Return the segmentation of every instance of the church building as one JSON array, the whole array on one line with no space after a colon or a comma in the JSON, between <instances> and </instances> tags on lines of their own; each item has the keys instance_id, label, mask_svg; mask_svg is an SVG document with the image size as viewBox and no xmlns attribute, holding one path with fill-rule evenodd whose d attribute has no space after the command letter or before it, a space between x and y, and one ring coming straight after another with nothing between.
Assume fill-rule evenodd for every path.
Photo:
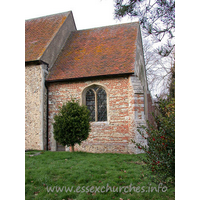
<instances>
[{"instance_id":1,"label":"church building","mask_svg":"<svg viewBox=\"0 0 200 200\"><path fill-rule=\"evenodd\" d=\"M31 149L57 151L69 151L69 147L64 147L56 142L53 135L53 128L54 116L58 113L59 109L63 104L72 98L79 100L80 104L86 105L90 111L91 115L91 131L87 140L80 145L75 145L75 151L80 151L98 153L140 153L140 150L134 147L132 140L146 144L146 141L139 135L138 130L142 125L145 125L151 110L151 97L148 89L144 59L141 32L140 27L138 22L129 23L82 30L77 30L72 12L68 12L26 20L25 25L25 134L25 149Z\"/></svg>"}]
</instances>

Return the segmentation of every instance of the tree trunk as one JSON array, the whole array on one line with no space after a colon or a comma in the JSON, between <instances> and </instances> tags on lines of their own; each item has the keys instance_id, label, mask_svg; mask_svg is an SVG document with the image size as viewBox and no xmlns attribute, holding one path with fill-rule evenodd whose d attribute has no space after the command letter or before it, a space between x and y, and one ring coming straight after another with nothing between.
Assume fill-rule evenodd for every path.
<instances>
[{"instance_id":1,"label":"tree trunk","mask_svg":"<svg viewBox=\"0 0 200 200\"><path fill-rule=\"evenodd\" d=\"M74 152L74 145L70 146L72 147L72 152Z\"/></svg>"}]
</instances>

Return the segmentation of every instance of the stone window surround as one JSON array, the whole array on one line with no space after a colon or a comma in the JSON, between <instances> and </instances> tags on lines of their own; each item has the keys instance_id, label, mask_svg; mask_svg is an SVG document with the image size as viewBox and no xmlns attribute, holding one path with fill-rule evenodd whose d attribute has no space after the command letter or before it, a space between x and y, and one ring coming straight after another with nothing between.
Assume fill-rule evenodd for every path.
<instances>
[{"instance_id":1,"label":"stone window surround","mask_svg":"<svg viewBox=\"0 0 200 200\"><path fill-rule=\"evenodd\" d=\"M92 121L91 124L96 125L110 124L109 123L110 119L109 110L109 92L107 88L107 87L102 84L98 83L93 83L89 85L88 85L84 88L83 89L81 95L81 101L80 101L82 105L86 105L86 94L88 90L94 88L92 87L98 86L100 88L104 89L106 93L107 97L107 121ZM95 116L97 112L97 107L95 105ZM95 96L95 101L96 103L97 99Z\"/></svg>"}]
</instances>

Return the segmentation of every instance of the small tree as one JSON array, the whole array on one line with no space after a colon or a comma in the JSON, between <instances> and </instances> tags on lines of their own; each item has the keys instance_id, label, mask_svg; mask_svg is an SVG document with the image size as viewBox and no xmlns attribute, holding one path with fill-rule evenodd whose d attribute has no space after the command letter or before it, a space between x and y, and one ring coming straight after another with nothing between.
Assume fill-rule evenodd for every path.
<instances>
[{"instance_id":1,"label":"small tree","mask_svg":"<svg viewBox=\"0 0 200 200\"><path fill-rule=\"evenodd\" d=\"M140 144L133 141L136 145L136 148L142 149L146 153L144 159L142 159L146 164L147 169L152 172L154 176L153 181L157 183L163 183L167 185L173 185L174 187L175 181L175 101L173 98L163 99L159 98L158 103L158 111L157 116L153 115L154 117L155 123L153 124L148 123L148 127L143 127L148 136L147 139L145 136L140 130L139 133L148 140L148 146L143 146Z\"/></svg>"},{"instance_id":2,"label":"small tree","mask_svg":"<svg viewBox=\"0 0 200 200\"><path fill-rule=\"evenodd\" d=\"M54 127L54 136L55 140L64 146L67 145L72 147L72 152L74 152L74 146L77 142L80 145L82 141L86 140L88 137L90 129L90 113L86 106L82 105L81 107L78 102L73 99L72 100L63 105L58 114L54 118L53 129Z\"/></svg>"}]
</instances>

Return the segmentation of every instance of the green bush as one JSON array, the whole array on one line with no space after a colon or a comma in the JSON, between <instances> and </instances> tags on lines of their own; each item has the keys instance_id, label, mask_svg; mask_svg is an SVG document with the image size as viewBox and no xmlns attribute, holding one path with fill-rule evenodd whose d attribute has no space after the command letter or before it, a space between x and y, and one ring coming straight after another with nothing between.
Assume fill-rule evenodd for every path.
<instances>
[{"instance_id":1,"label":"green bush","mask_svg":"<svg viewBox=\"0 0 200 200\"><path fill-rule=\"evenodd\" d=\"M90 129L90 113L86 106L80 106L78 101L76 101L72 99L72 100L63 105L58 114L54 118L53 129L54 127L54 136L55 140L64 146L67 145L72 147L72 151L74 151L74 147L75 143L80 145L82 141L86 140L88 137Z\"/></svg>"},{"instance_id":2,"label":"green bush","mask_svg":"<svg viewBox=\"0 0 200 200\"><path fill-rule=\"evenodd\" d=\"M143 146L138 143L134 142L137 148L142 149L146 153L144 159L142 159L146 164L146 166L153 174L152 178L153 182L159 183L163 183L169 186L175 184L175 100L171 98L172 99L163 99L159 98L158 103L157 110L157 114L153 113L154 120L154 124L151 124L147 121L148 126L143 128L147 134L147 138L142 131L138 131L148 142L148 146Z\"/></svg>"}]
</instances>

